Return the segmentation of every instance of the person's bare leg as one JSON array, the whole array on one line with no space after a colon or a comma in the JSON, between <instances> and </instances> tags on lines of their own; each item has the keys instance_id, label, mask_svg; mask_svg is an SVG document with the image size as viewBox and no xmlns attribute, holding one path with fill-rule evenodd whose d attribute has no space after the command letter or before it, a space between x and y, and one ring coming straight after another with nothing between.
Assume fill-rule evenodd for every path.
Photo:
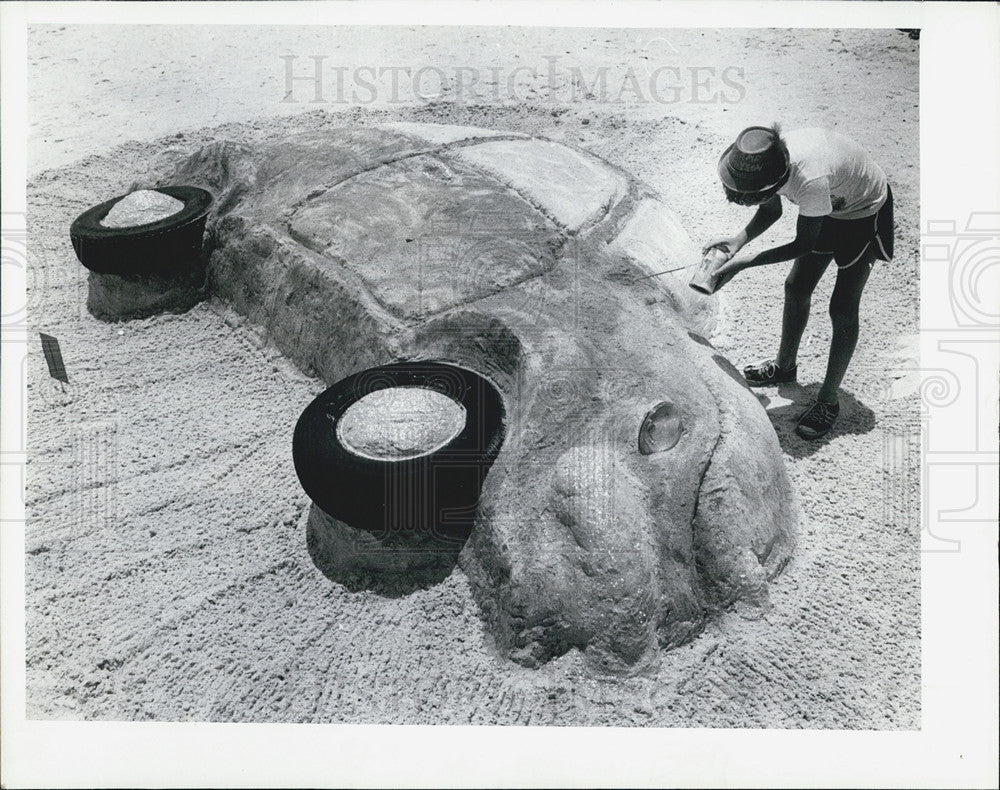
<instances>
[{"instance_id":1,"label":"person's bare leg","mask_svg":"<svg viewBox=\"0 0 1000 790\"><path fill-rule=\"evenodd\" d=\"M833 333L826 374L823 384L816 399L832 405L838 403L837 393L853 355L857 343L859 330L859 309L860 299L875 259L875 252L870 245L861 258L849 267L838 270L836 282L830 304L830 313L833 329Z\"/></svg>"},{"instance_id":2,"label":"person's bare leg","mask_svg":"<svg viewBox=\"0 0 1000 790\"><path fill-rule=\"evenodd\" d=\"M796 259L785 282L785 295L781 338L776 363L786 371L795 365L800 341L808 321L812 294L826 269L832 259L832 255L811 253Z\"/></svg>"}]
</instances>

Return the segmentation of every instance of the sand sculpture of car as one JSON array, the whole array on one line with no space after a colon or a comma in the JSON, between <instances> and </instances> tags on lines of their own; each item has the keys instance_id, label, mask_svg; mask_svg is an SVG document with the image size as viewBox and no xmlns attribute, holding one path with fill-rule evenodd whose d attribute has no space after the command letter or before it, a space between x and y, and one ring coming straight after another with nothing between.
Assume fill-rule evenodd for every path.
<instances>
[{"instance_id":1,"label":"sand sculpture of car","mask_svg":"<svg viewBox=\"0 0 1000 790\"><path fill-rule=\"evenodd\" d=\"M768 584L791 556L796 510L776 437L764 410L733 368L706 340L716 316L713 301L686 288L684 274L638 280L650 272L697 262L699 254L675 216L650 188L592 154L544 139L463 127L396 123L313 132L253 146L220 140L192 153L163 182L201 186L216 196L208 228L208 290L254 321L299 367L331 384L354 382L320 405L296 439L296 464L314 499L323 501L323 481L339 474L325 444L350 406L378 390L407 386L449 393L448 373L441 388L427 383L435 373L450 370L469 386L486 381L486 394L464 403L465 414L493 427L471 441L469 497L471 531L457 560L471 582L487 626L505 656L533 666L578 647L594 665L611 671L632 668L695 635L712 614L739 601L753 609L767 604ZM376 536L382 524L349 523L320 507L310 523ZM363 519L377 489L360 487L351 520ZM493 423L476 412L496 392ZM324 503L332 511L352 493L342 488ZM351 550L343 541L331 547L351 561Z\"/></svg>"}]
</instances>

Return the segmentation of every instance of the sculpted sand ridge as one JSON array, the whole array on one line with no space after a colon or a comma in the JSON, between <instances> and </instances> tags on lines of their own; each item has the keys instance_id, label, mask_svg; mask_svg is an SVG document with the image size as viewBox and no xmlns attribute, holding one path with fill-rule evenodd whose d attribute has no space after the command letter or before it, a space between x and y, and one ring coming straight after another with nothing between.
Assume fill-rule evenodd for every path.
<instances>
[{"instance_id":1,"label":"sculpted sand ridge","mask_svg":"<svg viewBox=\"0 0 1000 790\"><path fill-rule=\"evenodd\" d=\"M652 190L594 155L547 141L453 127L394 124L368 129L332 129L257 147L220 142L200 149L175 170L173 181L203 186L219 196L209 230L213 248L208 272L213 292L263 328L270 340L304 370L332 383L362 369L399 360L436 359L470 368L493 381L505 398L508 436L483 486L477 522L460 558L490 632L506 656L533 666L578 646L593 664L610 671L641 665L660 646L677 645L697 633L712 613L737 601L758 609L767 606L768 582L791 556L796 516L792 493L773 429L762 407L706 339L714 320L714 302L693 292L676 276L633 282L652 267L675 268L697 261L698 252L676 218ZM647 437L668 431L665 449L639 453L640 425L654 407L665 422L645 428Z\"/></svg>"}]
</instances>

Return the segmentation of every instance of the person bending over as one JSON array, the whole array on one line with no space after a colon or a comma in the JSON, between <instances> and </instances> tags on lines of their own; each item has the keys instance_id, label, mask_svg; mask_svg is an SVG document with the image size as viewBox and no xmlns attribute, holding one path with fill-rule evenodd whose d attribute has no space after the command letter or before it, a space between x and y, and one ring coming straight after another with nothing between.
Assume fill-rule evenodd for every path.
<instances>
[{"instance_id":1,"label":"person bending over","mask_svg":"<svg viewBox=\"0 0 1000 790\"><path fill-rule=\"evenodd\" d=\"M795 259L786 281L781 337L777 357L743 369L750 386L767 386L796 380L798 346L809 317L811 295L832 259L837 265L837 277L829 307L833 331L825 378L815 401L800 417L795 431L805 439L817 439L831 430L839 414L838 391L858 341L860 298L875 259L890 261L893 253L892 193L882 169L860 146L839 132L818 128L806 128L784 132L776 125L770 128L756 126L744 129L720 158L718 169L728 201L758 208L747 227L733 236L712 241L704 247L703 254L715 248L723 252L713 273L721 285L744 269ZM750 257L733 257L749 242L775 223L782 216L782 196L798 207L795 240Z\"/></svg>"}]
</instances>

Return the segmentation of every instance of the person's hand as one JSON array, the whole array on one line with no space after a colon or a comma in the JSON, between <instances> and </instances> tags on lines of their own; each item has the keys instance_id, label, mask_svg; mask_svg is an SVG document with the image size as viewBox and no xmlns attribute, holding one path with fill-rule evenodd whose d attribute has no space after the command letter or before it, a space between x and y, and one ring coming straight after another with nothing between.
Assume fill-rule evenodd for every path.
<instances>
[{"instance_id":1,"label":"person's hand","mask_svg":"<svg viewBox=\"0 0 1000 790\"><path fill-rule=\"evenodd\" d=\"M730 259L743 247L742 239L738 236L719 238L712 241L703 246L702 251L702 255L707 254L711 249L717 248L727 255L726 261Z\"/></svg>"},{"instance_id":2,"label":"person's hand","mask_svg":"<svg viewBox=\"0 0 1000 790\"><path fill-rule=\"evenodd\" d=\"M721 262L713 268L712 274L715 279L715 291L720 289L741 271L750 266L750 260L745 258L738 260L731 258L726 261Z\"/></svg>"}]
</instances>

